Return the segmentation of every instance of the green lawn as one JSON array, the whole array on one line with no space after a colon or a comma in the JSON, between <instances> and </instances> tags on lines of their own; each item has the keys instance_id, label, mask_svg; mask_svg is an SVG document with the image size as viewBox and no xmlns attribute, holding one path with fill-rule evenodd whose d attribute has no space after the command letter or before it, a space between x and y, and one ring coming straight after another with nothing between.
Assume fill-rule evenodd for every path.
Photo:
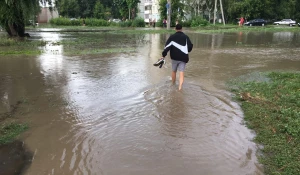
<instances>
[{"instance_id":1,"label":"green lawn","mask_svg":"<svg viewBox=\"0 0 300 175\"><path fill-rule=\"evenodd\" d=\"M262 155L259 156L259 161L264 165L266 174L275 175L296 175L300 174L300 73L273 72L271 73L265 73L261 74L262 78L246 82L241 80L246 78L245 77L231 82L232 91L236 94L237 99L241 102L241 106L244 112L246 122L248 127L252 129L256 132L255 142L262 145Z\"/></svg>"},{"instance_id":2,"label":"green lawn","mask_svg":"<svg viewBox=\"0 0 300 175\"><path fill-rule=\"evenodd\" d=\"M25 124L18 124L13 122L11 123L2 123L0 126L0 145L9 143L16 139L20 134L28 128L29 127Z\"/></svg>"}]
</instances>

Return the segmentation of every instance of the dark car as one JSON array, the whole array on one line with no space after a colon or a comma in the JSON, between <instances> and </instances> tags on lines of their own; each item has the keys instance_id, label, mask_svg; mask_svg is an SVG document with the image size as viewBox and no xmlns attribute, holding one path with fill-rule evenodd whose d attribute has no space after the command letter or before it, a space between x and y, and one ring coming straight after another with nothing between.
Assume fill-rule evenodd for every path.
<instances>
[{"instance_id":1,"label":"dark car","mask_svg":"<svg viewBox=\"0 0 300 175\"><path fill-rule=\"evenodd\" d=\"M265 26L267 23L268 22L263 19L253 19L255 20L251 20L245 23L244 24L244 25L249 26Z\"/></svg>"}]
</instances>

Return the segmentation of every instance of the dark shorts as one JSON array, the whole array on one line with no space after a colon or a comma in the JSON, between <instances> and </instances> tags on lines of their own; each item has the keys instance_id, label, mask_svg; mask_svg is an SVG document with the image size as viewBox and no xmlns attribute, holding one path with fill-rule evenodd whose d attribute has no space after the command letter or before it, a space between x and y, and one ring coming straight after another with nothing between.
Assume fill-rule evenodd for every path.
<instances>
[{"instance_id":1,"label":"dark shorts","mask_svg":"<svg viewBox=\"0 0 300 175\"><path fill-rule=\"evenodd\" d=\"M185 62L174 60L172 60L172 71L177 72L177 70L180 72L184 72L186 64Z\"/></svg>"}]
</instances>

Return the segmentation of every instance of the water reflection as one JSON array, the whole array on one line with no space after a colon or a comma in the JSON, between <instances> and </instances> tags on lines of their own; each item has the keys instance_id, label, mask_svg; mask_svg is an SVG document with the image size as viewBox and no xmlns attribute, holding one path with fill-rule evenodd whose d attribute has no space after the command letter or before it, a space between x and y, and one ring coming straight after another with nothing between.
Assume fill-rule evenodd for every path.
<instances>
[{"instance_id":1,"label":"water reflection","mask_svg":"<svg viewBox=\"0 0 300 175\"><path fill-rule=\"evenodd\" d=\"M286 42L290 42L292 41L294 37L294 33L292 32L275 32L273 35L273 42L280 42L278 43Z\"/></svg>"}]
</instances>

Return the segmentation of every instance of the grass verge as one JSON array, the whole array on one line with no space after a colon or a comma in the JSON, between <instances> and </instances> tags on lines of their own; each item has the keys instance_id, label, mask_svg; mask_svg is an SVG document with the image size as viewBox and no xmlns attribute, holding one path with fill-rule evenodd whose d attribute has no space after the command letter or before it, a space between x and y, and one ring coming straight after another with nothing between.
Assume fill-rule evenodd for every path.
<instances>
[{"instance_id":1,"label":"grass verge","mask_svg":"<svg viewBox=\"0 0 300 175\"><path fill-rule=\"evenodd\" d=\"M0 145L6 144L11 142L17 138L20 134L21 133L27 129L28 129L28 126L25 124L19 124L12 122L13 123L3 124L0 127Z\"/></svg>"},{"instance_id":2,"label":"grass verge","mask_svg":"<svg viewBox=\"0 0 300 175\"><path fill-rule=\"evenodd\" d=\"M0 55L38 55L42 53L42 51L38 48L44 46L47 44L46 42L41 40L37 40L33 41L34 40L29 40L26 38L10 38L6 36L0 36Z\"/></svg>"},{"instance_id":3,"label":"grass verge","mask_svg":"<svg viewBox=\"0 0 300 175\"><path fill-rule=\"evenodd\" d=\"M44 24L34 28L30 26L26 27L27 30L36 31L42 31L47 28L49 32L52 29L57 32L57 28L60 28L59 32L104 32L108 32L124 34L125 33L131 34L131 33L135 34L139 34L170 33L174 33L174 26L169 30L160 27L154 28L150 27L138 28L125 27L111 26L106 27L84 26L59 26L48 24ZM274 32L287 31L296 32L300 31L300 27L296 26L291 27L287 26L268 25L264 26L247 26L239 27L238 25L226 24L227 25L218 24L214 25L210 24L211 25L196 27L184 27L184 30L187 30L191 32L202 33L210 33L231 32L235 32L244 31L251 32L263 31Z\"/></svg>"},{"instance_id":4,"label":"grass verge","mask_svg":"<svg viewBox=\"0 0 300 175\"><path fill-rule=\"evenodd\" d=\"M231 82L232 91L236 94L236 98L241 102L241 106L244 112L246 124L249 128L254 130L256 133L255 141L264 147L260 150L262 153L259 157L259 161L265 166L265 174L279 175L289 175L300 174L300 73L298 72L293 73L287 72L273 72L271 73L264 73L260 74L263 78L259 80L255 78L249 81L245 81L245 77Z\"/></svg>"}]
</instances>

